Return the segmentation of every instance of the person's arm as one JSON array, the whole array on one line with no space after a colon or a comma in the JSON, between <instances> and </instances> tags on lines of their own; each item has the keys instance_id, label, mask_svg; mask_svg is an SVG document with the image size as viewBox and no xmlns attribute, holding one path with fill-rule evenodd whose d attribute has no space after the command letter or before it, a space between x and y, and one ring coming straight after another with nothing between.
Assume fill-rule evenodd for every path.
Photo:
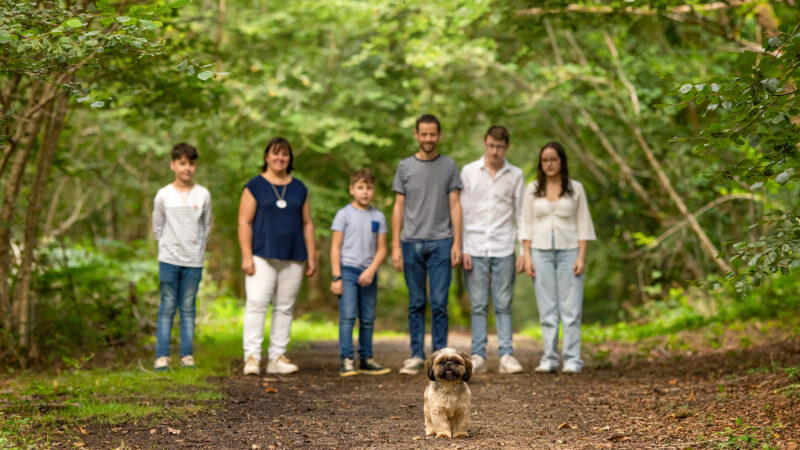
<instances>
[{"instance_id":1,"label":"person's arm","mask_svg":"<svg viewBox=\"0 0 800 450\"><path fill-rule=\"evenodd\" d=\"M257 206L256 200L248 188L244 188L240 202L238 217L238 235L240 247L242 255L242 269L248 275L253 275L255 272L252 249L252 222L254 218Z\"/></svg>"},{"instance_id":2,"label":"person's arm","mask_svg":"<svg viewBox=\"0 0 800 450\"><path fill-rule=\"evenodd\" d=\"M341 250L343 239L343 231L333 231L332 237L330 254L331 272L332 275L341 277ZM341 278L337 281L332 281L330 289L333 294L342 295L343 291L343 283Z\"/></svg>"},{"instance_id":3,"label":"person's arm","mask_svg":"<svg viewBox=\"0 0 800 450\"><path fill-rule=\"evenodd\" d=\"M585 268L585 259L587 244L587 240L579 240L579 253L573 268L573 272L575 276L579 276L584 272Z\"/></svg>"},{"instance_id":4,"label":"person's arm","mask_svg":"<svg viewBox=\"0 0 800 450\"><path fill-rule=\"evenodd\" d=\"M449 193L450 216L453 229L453 242L451 252L451 265L455 267L461 264L462 250L462 211L459 197L460 195L460 190L454 190Z\"/></svg>"},{"instance_id":5,"label":"person's arm","mask_svg":"<svg viewBox=\"0 0 800 450\"><path fill-rule=\"evenodd\" d=\"M210 234L212 213L212 205L210 193L207 197L203 206L203 232L202 241L204 246L207 245Z\"/></svg>"},{"instance_id":6,"label":"person's arm","mask_svg":"<svg viewBox=\"0 0 800 450\"><path fill-rule=\"evenodd\" d=\"M522 210L522 220L518 230L522 244L523 271L530 276L535 276L535 269L531 257L531 248L535 216L533 210L533 204L534 198L533 193L535 189L534 183L530 183L527 187L523 195Z\"/></svg>"},{"instance_id":7,"label":"person's arm","mask_svg":"<svg viewBox=\"0 0 800 450\"><path fill-rule=\"evenodd\" d=\"M525 189L524 182L524 178L520 170L520 172L514 187L513 199L514 213L514 219L519 241L521 242L520 231L523 225L523 201ZM520 244L521 250L516 262L516 269L519 274L525 270L525 252Z\"/></svg>"},{"instance_id":8,"label":"person's arm","mask_svg":"<svg viewBox=\"0 0 800 450\"><path fill-rule=\"evenodd\" d=\"M392 255L391 253L392 264L396 269L402 272L403 268L403 261L402 250L400 241L400 237L402 226L405 207L405 195L396 192L395 202L392 215Z\"/></svg>"},{"instance_id":9,"label":"person's arm","mask_svg":"<svg viewBox=\"0 0 800 450\"><path fill-rule=\"evenodd\" d=\"M378 269L385 258L387 253L386 240L386 233L380 233L377 237L376 253L375 254L372 262L361 274L358 281L360 286L368 286L371 284Z\"/></svg>"},{"instance_id":10,"label":"person's arm","mask_svg":"<svg viewBox=\"0 0 800 450\"><path fill-rule=\"evenodd\" d=\"M163 198L159 195L157 195L154 202L154 207L152 215L152 224L154 236L156 241L160 241L163 235L164 224L166 220L164 202Z\"/></svg>"},{"instance_id":11,"label":"person's arm","mask_svg":"<svg viewBox=\"0 0 800 450\"><path fill-rule=\"evenodd\" d=\"M310 277L316 272L316 258L315 235L315 231L311 216L310 205L308 197L307 196L302 208L302 212L303 232L306 245L307 257L307 261L305 274Z\"/></svg>"},{"instance_id":12,"label":"person's arm","mask_svg":"<svg viewBox=\"0 0 800 450\"><path fill-rule=\"evenodd\" d=\"M531 245L531 241L526 239L522 241L522 251L524 256L523 261L523 269L526 274L532 277L535 277L535 268L530 255Z\"/></svg>"},{"instance_id":13,"label":"person's arm","mask_svg":"<svg viewBox=\"0 0 800 450\"><path fill-rule=\"evenodd\" d=\"M470 239L467 223L470 219L474 220L474 218L467 213L474 210L468 209L476 206L470 202L474 199L470 194L471 192L469 174L466 166L461 173L461 178L462 190L460 195L460 199L462 210L462 239L463 243L462 252L462 268L465 270L472 270L472 263L471 256L468 252L468 242L471 242Z\"/></svg>"}]
</instances>

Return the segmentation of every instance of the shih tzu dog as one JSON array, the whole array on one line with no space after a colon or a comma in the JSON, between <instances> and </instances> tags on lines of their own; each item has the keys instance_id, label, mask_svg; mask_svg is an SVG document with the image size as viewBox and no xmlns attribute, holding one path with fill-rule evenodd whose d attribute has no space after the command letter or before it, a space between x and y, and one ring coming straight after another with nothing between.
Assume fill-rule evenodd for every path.
<instances>
[{"instance_id":1,"label":"shih tzu dog","mask_svg":"<svg viewBox=\"0 0 800 450\"><path fill-rule=\"evenodd\" d=\"M433 353L426 363L426 371L430 380L424 394L424 408L426 432L427 436L435 435L436 438L445 437L468 437L467 427L470 416L471 398L471 392L466 382L472 377L472 362L466 353L450 348L445 348Z\"/></svg>"}]
</instances>

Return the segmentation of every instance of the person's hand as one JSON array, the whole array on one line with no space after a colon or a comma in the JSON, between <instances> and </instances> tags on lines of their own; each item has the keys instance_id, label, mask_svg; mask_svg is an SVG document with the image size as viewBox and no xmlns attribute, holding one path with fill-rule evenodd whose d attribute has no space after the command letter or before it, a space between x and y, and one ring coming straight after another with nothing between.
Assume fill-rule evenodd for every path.
<instances>
[{"instance_id":1,"label":"person's hand","mask_svg":"<svg viewBox=\"0 0 800 450\"><path fill-rule=\"evenodd\" d=\"M244 258L242 262L242 266L241 266L246 275L251 276L255 273L255 267L254 262L252 257L248 258Z\"/></svg>"},{"instance_id":2,"label":"person's hand","mask_svg":"<svg viewBox=\"0 0 800 450\"><path fill-rule=\"evenodd\" d=\"M575 276L579 276L580 275L584 272L585 268L585 263L583 259L581 258L577 258L573 268L573 272Z\"/></svg>"},{"instance_id":3,"label":"person's hand","mask_svg":"<svg viewBox=\"0 0 800 450\"><path fill-rule=\"evenodd\" d=\"M363 287L369 286L373 281L375 273L369 269L365 269L360 275L358 279L358 284Z\"/></svg>"},{"instance_id":4,"label":"person's hand","mask_svg":"<svg viewBox=\"0 0 800 450\"><path fill-rule=\"evenodd\" d=\"M341 279L340 280L332 282L331 283L330 289L333 294L338 295L342 295L343 293L343 283Z\"/></svg>"},{"instance_id":5,"label":"person's hand","mask_svg":"<svg viewBox=\"0 0 800 450\"><path fill-rule=\"evenodd\" d=\"M464 270L472 270L472 263L471 256L468 254L463 254L462 261L462 266Z\"/></svg>"},{"instance_id":6,"label":"person's hand","mask_svg":"<svg viewBox=\"0 0 800 450\"><path fill-rule=\"evenodd\" d=\"M526 274L532 277L536 277L535 267L531 258L527 256L526 255L524 265L524 269Z\"/></svg>"},{"instance_id":7,"label":"person's hand","mask_svg":"<svg viewBox=\"0 0 800 450\"><path fill-rule=\"evenodd\" d=\"M397 246L393 246L391 258L393 267L398 271L402 272L403 268L403 259L401 247Z\"/></svg>"},{"instance_id":8,"label":"person's hand","mask_svg":"<svg viewBox=\"0 0 800 450\"><path fill-rule=\"evenodd\" d=\"M453 246L451 250L451 263L452 267L456 267L460 265L461 263L462 256L462 252L460 246L454 245Z\"/></svg>"},{"instance_id":9,"label":"person's hand","mask_svg":"<svg viewBox=\"0 0 800 450\"><path fill-rule=\"evenodd\" d=\"M517 257L516 264L516 272L519 273L523 273L525 270L525 255L521 254Z\"/></svg>"},{"instance_id":10,"label":"person's hand","mask_svg":"<svg viewBox=\"0 0 800 450\"><path fill-rule=\"evenodd\" d=\"M314 260L309 258L306 262L306 266L305 275L309 277L313 276L315 274L316 270L316 264Z\"/></svg>"}]
</instances>

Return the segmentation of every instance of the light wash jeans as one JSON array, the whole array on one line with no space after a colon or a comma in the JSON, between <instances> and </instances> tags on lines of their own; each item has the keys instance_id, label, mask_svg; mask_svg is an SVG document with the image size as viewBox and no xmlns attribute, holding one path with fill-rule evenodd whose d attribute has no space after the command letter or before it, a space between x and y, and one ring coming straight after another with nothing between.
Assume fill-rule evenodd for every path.
<instances>
[{"instance_id":1,"label":"light wash jeans","mask_svg":"<svg viewBox=\"0 0 800 450\"><path fill-rule=\"evenodd\" d=\"M573 273L573 267L578 255L579 248L561 250L547 250L531 249L531 255L536 273L534 280L536 300L539 311L544 348L544 354L539 363L555 369L559 366L558 342L559 322L563 323L563 331L564 335L562 351L564 366L581 370L583 363L580 357L582 304L583 298L583 274L576 277Z\"/></svg>"},{"instance_id":2,"label":"light wash jeans","mask_svg":"<svg viewBox=\"0 0 800 450\"><path fill-rule=\"evenodd\" d=\"M193 340L196 312L196 296L199 284L202 278L202 268L179 266L159 261L159 278L161 299L158 316L156 338L156 358L170 355L170 338L173 321L176 311L180 311L180 345L179 349L181 357L193 354Z\"/></svg>"},{"instance_id":3,"label":"light wash jeans","mask_svg":"<svg viewBox=\"0 0 800 450\"><path fill-rule=\"evenodd\" d=\"M511 306L513 294L515 274L515 258L513 254L506 257L471 257L473 269L464 271L465 284L471 300L471 333L472 337L471 352L486 358L487 337L488 307L490 294L494 307L498 340L498 352L499 356L509 355L513 353L512 338L512 311Z\"/></svg>"},{"instance_id":4,"label":"light wash jeans","mask_svg":"<svg viewBox=\"0 0 800 450\"><path fill-rule=\"evenodd\" d=\"M432 323L432 346L434 351L447 347L448 323L448 297L452 274L450 254L452 245L452 237L447 239L410 242L402 242L403 270L409 294L409 313L408 317L412 356L425 359L423 344L425 332L425 310L428 296L426 292L426 274L429 283Z\"/></svg>"},{"instance_id":5,"label":"light wash jeans","mask_svg":"<svg viewBox=\"0 0 800 450\"><path fill-rule=\"evenodd\" d=\"M354 352L352 335L356 318L358 318L359 325L358 340L358 351L360 360L364 360L373 356L372 344L373 336L378 287L378 278L376 273L371 284L367 286L359 286L358 279L364 269L346 266L341 266L343 292L339 299L339 337L340 359L353 358Z\"/></svg>"},{"instance_id":6,"label":"light wash jeans","mask_svg":"<svg viewBox=\"0 0 800 450\"><path fill-rule=\"evenodd\" d=\"M243 338L244 356L245 362L251 354L260 360L264 335L265 316L270 300L274 297L271 320L268 356L271 360L285 353L290 337L290 332L293 315L293 310L302 282L304 270L304 261L286 261L274 259L265 259L254 255L255 273L245 277L246 301L243 325Z\"/></svg>"}]
</instances>

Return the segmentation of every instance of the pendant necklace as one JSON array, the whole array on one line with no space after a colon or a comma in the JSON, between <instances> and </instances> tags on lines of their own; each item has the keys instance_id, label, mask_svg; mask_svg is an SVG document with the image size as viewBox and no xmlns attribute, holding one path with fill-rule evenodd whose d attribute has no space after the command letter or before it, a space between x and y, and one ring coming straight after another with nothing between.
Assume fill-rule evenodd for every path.
<instances>
[{"instance_id":1,"label":"pendant necklace","mask_svg":"<svg viewBox=\"0 0 800 450\"><path fill-rule=\"evenodd\" d=\"M284 198L288 184L284 185L281 194L279 195L277 190L273 184L269 183L278 199L276 203L276 205L279 209L283 209L287 207L287 203L284 199Z\"/></svg>"}]
</instances>

